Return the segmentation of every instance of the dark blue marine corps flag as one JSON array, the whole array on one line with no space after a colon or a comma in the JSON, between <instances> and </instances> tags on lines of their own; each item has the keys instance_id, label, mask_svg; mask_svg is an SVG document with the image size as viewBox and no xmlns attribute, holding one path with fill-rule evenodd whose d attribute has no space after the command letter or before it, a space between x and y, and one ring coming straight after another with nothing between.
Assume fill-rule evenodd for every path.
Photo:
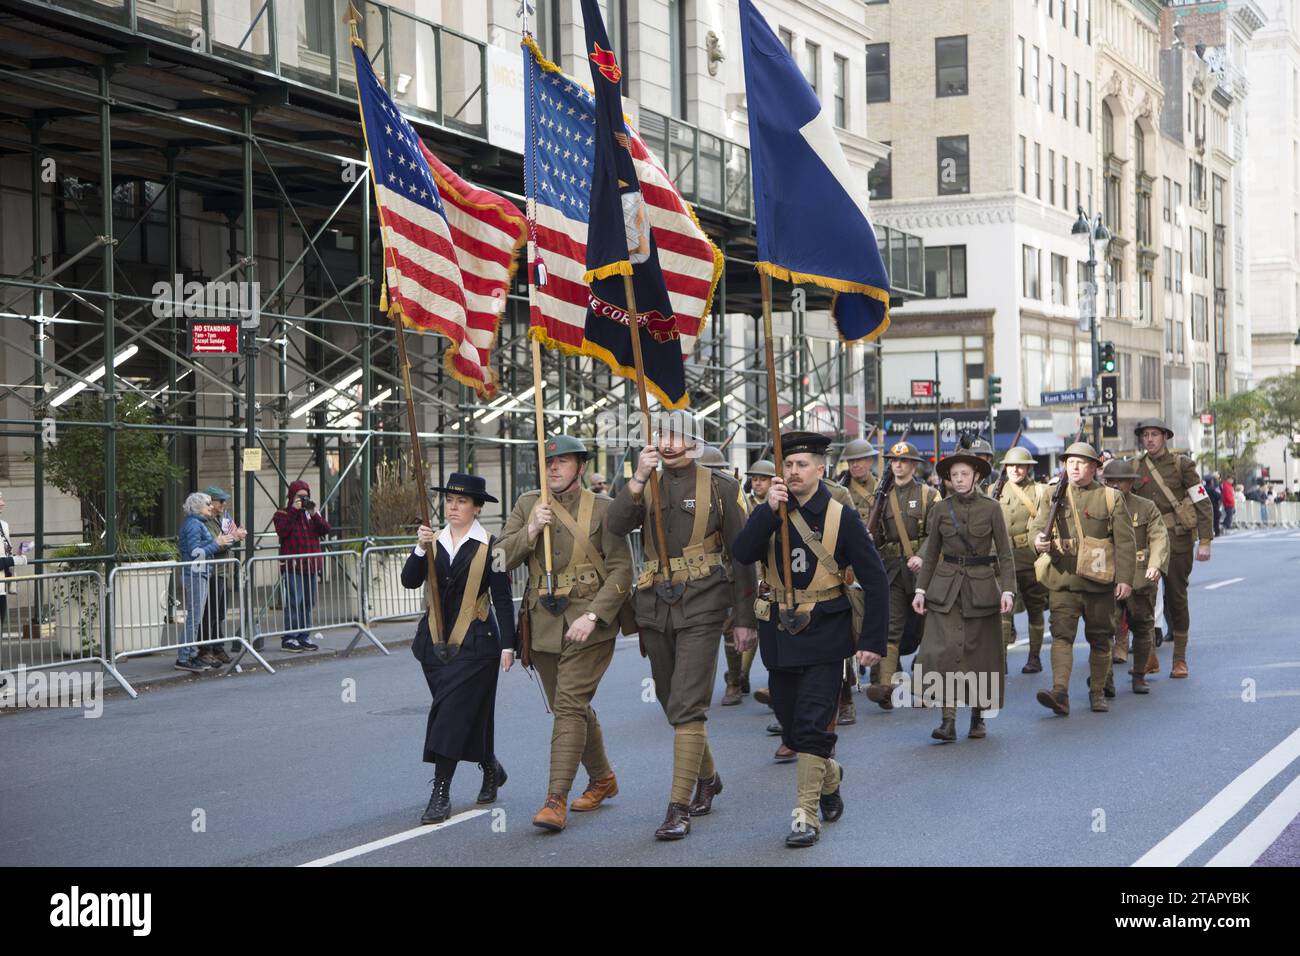
<instances>
[{"instance_id":1,"label":"dark blue marine corps flag","mask_svg":"<svg viewBox=\"0 0 1300 956\"><path fill-rule=\"evenodd\" d=\"M679 328L660 263L647 206L635 168L631 141L622 110L620 83L622 74L595 0L582 0L587 55L594 89L595 135L584 280L591 291L582 350L602 359L618 374L635 378L633 345L629 329L629 311L636 311L645 383L667 408L681 408L688 403ZM625 277L630 277L635 309L629 307Z\"/></svg>"},{"instance_id":2,"label":"dark blue marine corps flag","mask_svg":"<svg viewBox=\"0 0 1300 956\"><path fill-rule=\"evenodd\" d=\"M760 272L793 283L813 283L837 292L832 311L842 339L847 342L874 339L884 332L889 323L889 282L868 213L865 191L847 162L830 116L789 53L750 0L739 0Z\"/></svg>"}]
</instances>

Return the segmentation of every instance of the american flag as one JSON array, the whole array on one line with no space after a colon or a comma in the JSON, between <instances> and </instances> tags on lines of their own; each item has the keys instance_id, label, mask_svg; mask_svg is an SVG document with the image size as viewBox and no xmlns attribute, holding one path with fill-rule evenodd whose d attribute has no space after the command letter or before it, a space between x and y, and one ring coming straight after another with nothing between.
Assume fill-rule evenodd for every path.
<instances>
[{"instance_id":1,"label":"american flag","mask_svg":"<svg viewBox=\"0 0 1300 956\"><path fill-rule=\"evenodd\" d=\"M572 354L586 354L582 348L590 290L584 279L595 130L593 93L547 60L531 38L526 38L524 56L528 90L532 90L525 162L526 193L536 201L536 250L530 249L530 273L535 279L530 325L545 345ZM689 357L703 328L723 265L722 254L701 229L692 211L637 132L628 127L631 150L677 324L684 358ZM540 258L547 276L544 284L538 286L535 265Z\"/></svg>"},{"instance_id":2,"label":"american flag","mask_svg":"<svg viewBox=\"0 0 1300 956\"><path fill-rule=\"evenodd\" d=\"M527 239L526 219L510 201L465 182L428 150L383 88L358 42L354 42L358 95L384 239L387 307L398 310L408 328L441 333L453 341L445 356L446 368L455 379L474 388L483 399L496 393L496 376L490 353L496 343L499 320L513 276L517 252Z\"/></svg>"}]
</instances>

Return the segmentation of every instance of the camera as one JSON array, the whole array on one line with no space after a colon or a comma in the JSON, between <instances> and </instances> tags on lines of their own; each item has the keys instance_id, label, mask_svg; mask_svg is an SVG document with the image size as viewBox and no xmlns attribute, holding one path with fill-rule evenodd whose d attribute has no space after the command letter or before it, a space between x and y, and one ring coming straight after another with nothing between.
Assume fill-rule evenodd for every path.
<instances>
[{"instance_id":1,"label":"camera","mask_svg":"<svg viewBox=\"0 0 1300 956\"><path fill-rule=\"evenodd\" d=\"M302 509L307 512L314 511L318 505L310 498L304 498L302 501Z\"/></svg>"}]
</instances>

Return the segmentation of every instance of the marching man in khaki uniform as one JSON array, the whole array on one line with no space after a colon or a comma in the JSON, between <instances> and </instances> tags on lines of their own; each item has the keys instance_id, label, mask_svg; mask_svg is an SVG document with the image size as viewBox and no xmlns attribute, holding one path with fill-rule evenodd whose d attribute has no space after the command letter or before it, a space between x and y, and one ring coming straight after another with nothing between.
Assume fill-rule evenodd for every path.
<instances>
[{"instance_id":1,"label":"marching man in khaki uniform","mask_svg":"<svg viewBox=\"0 0 1300 956\"><path fill-rule=\"evenodd\" d=\"M897 442L885 454L894 475L895 483L886 500L881 517L882 542L877 542L890 582L888 652L880 663L879 682L867 688L867 698L887 709L892 709L893 678L899 667L900 643L910 615L916 614L912 608L917 575L922 565L921 552L926 534L926 524L930 510L939 502L938 492L913 478L922 459L916 447L908 442Z\"/></svg>"},{"instance_id":2,"label":"marching man in khaki uniform","mask_svg":"<svg viewBox=\"0 0 1300 956\"><path fill-rule=\"evenodd\" d=\"M840 483L849 490L853 504L863 522L867 520L878 481L871 473L871 464L877 453L871 442L867 439L860 438L848 441L839 459L847 467L847 475L842 475Z\"/></svg>"},{"instance_id":3,"label":"marching man in khaki uniform","mask_svg":"<svg viewBox=\"0 0 1300 956\"><path fill-rule=\"evenodd\" d=\"M1132 520L1118 491L1103 486L1095 480L1101 460L1091 445L1077 441L1064 450L1066 481L1053 527L1047 528L1053 509L1045 507L1029 525L1037 553L1051 557L1039 559L1039 570L1049 591L1052 636L1051 657L1053 688L1037 692L1037 701L1061 716L1069 716L1068 686L1073 662L1073 647L1081 617L1089 647L1089 692L1092 711L1103 712L1110 710L1102 691L1111 666L1110 638L1116 602L1130 598L1136 565L1136 547Z\"/></svg>"},{"instance_id":4,"label":"marching man in khaki uniform","mask_svg":"<svg viewBox=\"0 0 1300 956\"><path fill-rule=\"evenodd\" d=\"M1031 521L1049 508L1050 491L1047 485L1034 480L1034 457L1027 449L1018 446L1010 449L1002 460L1008 476L1001 491L1000 502L1014 552L1017 590L1028 616L1029 646L1028 658L1021 672L1027 674L1042 672L1041 655L1045 626L1044 616L1048 603L1048 590L1035 578L1034 565L1037 556L1029 529ZM1014 614L1003 614L1002 619L1003 644L1010 646L1015 641Z\"/></svg>"},{"instance_id":5,"label":"marching man in khaki uniform","mask_svg":"<svg viewBox=\"0 0 1300 956\"><path fill-rule=\"evenodd\" d=\"M580 482L590 455L581 440L567 435L555 435L545 445L550 507L540 503L540 490L521 494L497 542L509 571L527 561L530 574L526 595L531 625L531 663L536 667L554 717L551 742L550 777L546 800L532 822L541 829L563 831L567 822L566 801L580 762L590 778L585 792L570 805L574 811L592 811L618 792L618 784L606 754L601 728L590 702L613 657L620 613L631 592L632 558L626 537L610 532L605 518L613 501L583 488ZM543 528L551 527L554 597L548 593Z\"/></svg>"},{"instance_id":6,"label":"marching man in khaki uniform","mask_svg":"<svg viewBox=\"0 0 1300 956\"><path fill-rule=\"evenodd\" d=\"M612 534L625 535L640 527L646 559L632 599L645 652L649 659L657 697L674 732L673 782L665 820L654 835L661 840L679 840L690 834L690 817L706 815L723 785L708 744L705 723L716 676L718 646L726 617L734 609L736 639L749 647L755 640L755 569L732 559L730 548L746 519L736 499L736 483L694 462L698 444L693 417L684 411L662 415L653 443L642 448L633 477L623 486L608 512L607 524ZM661 515L651 515L652 497L646 485L662 461ZM655 522L663 520L668 555L659 555Z\"/></svg>"},{"instance_id":7,"label":"marching man in khaki uniform","mask_svg":"<svg viewBox=\"0 0 1300 956\"><path fill-rule=\"evenodd\" d=\"M1169 564L1169 533L1158 509L1153 502L1131 493L1138 471L1132 459L1113 459L1103 467L1102 478L1107 485L1120 491L1132 516L1135 536L1137 567L1134 592L1116 608L1114 631L1118 631L1120 614L1126 613L1133 640L1133 652L1129 658L1133 694L1148 694L1149 688L1144 677L1147 659L1153 648L1154 630L1154 604L1159 580ZM1113 667L1112 676L1107 678L1106 696L1114 696ZM1125 641L1127 637L1119 636L1116 640Z\"/></svg>"},{"instance_id":8,"label":"marching man in khaki uniform","mask_svg":"<svg viewBox=\"0 0 1300 956\"><path fill-rule=\"evenodd\" d=\"M745 657L736 647L734 628L734 614L729 614L724 624L723 633L724 656L727 662L727 670L724 675L724 692L720 706L733 706L742 703L743 695L749 692L748 681L748 670L745 664ZM738 482L734 481L729 471L730 465L719 448L711 444L703 446L697 462L725 478L734 485L737 502L745 516L749 511L748 501ZM749 658L752 663L752 651Z\"/></svg>"},{"instance_id":9,"label":"marching man in khaki uniform","mask_svg":"<svg viewBox=\"0 0 1300 956\"><path fill-rule=\"evenodd\" d=\"M1144 450L1137 458L1138 475L1132 492L1153 502L1160 511L1169 533L1170 553L1164 593L1165 616L1174 646L1170 678L1187 678L1186 656L1190 627L1188 587L1193 562L1210 560L1213 531L1212 505L1192 458L1172 452L1165 446L1175 433L1161 420L1147 420L1138 423L1135 432ZM1148 658L1147 673L1159 672L1158 662L1153 648Z\"/></svg>"}]
</instances>

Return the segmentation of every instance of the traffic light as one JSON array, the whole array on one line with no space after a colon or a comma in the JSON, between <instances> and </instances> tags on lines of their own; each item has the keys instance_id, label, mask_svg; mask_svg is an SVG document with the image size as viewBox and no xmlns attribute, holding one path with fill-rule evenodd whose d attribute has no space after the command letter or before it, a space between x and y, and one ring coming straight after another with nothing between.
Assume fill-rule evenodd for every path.
<instances>
[{"instance_id":1,"label":"traffic light","mask_svg":"<svg viewBox=\"0 0 1300 956\"><path fill-rule=\"evenodd\" d=\"M1215 431L1212 416L1202 416L1203 436L1203 441L1206 446L1211 447L1215 446ZM1209 422L1204 420L1209 417Z\"/></svg>"},{"instance_id":2,"label":"traffic light","mask_svg":"<svg viewBox=\"0 0 1300 956\"><path fill-rule=\"evenodd\" d=\"M1002 376L992 375L987 377L987 392L989 405L999 405L1001 402L1002 390Z\"/></svg>"},{"instance_id":3,"label":"traffic light","mask_svg":"<svg viewBox=\"0 0 1300 956\"><path fill-rule=\"evenodd\" d=\"M1109 374L1116 371L1117 365L1115 346L1113 342L1107 341L1100 343L1099 347L1100 357L1100 372Z\"/></svg>"}]
</instances>

